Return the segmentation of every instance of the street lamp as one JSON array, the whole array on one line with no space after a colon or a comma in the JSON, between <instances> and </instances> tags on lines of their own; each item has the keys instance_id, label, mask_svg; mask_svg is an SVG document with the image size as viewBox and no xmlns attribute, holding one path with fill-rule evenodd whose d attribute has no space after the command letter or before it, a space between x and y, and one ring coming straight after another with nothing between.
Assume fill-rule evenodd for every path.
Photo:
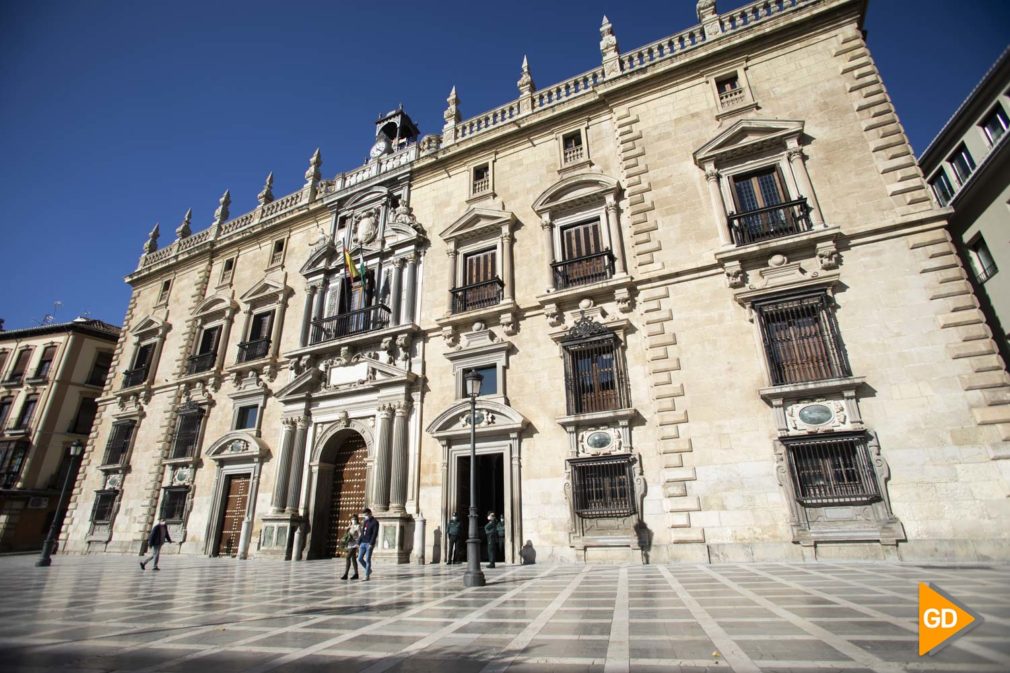
<instances>
[{"instance_id":1,"label":"street lamp","mask_svg":"<svg viewBox=\"0 0 1010 673\"><path fill-rule=\"evenodd\" d=\"M479 395L483 377L474 368L464 375L465 390L470 400L470 497L469 520L469 536L467 542L467 567L464 577L464 587L484 586L486 582L480 563L480 540L478 534L478 515L476 503L475 429L476 423L476 399Z\"/></svg>"},{"instance_id":2,"label":"street lamp","mask_svg":"<svg viewBox=\"0 0 1010 673\"><path fill-rule=\"evenodd\" d=\"M36 563L37 567L47 567L51 565L51 555L56 543L56 539L61 518L60 514L65 508L70 484L75 472L74 468L77 460L83 454L84 446L80 440L74 440L69 448L70 463L67 470L57 507L47 536L43 544L41 555Z\"/></svg>"}]
</instances>

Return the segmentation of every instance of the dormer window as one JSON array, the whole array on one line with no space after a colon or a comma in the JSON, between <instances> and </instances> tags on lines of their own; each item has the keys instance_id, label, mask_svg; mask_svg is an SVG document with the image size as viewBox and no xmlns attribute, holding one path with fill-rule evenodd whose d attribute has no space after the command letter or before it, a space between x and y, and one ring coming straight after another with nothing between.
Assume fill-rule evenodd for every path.
<instances>
[{"instance_id":1,"label":"dormer window","mask_svg":"<svg viewBox=\"0 0 1010 673\"><path fill-rule=\"evenodd\" d=\"M583 138L581 129L563 134L562 139L562 164L567 165L579 162L585 157Z\"/></svg>"},{"instance_id":2,"label":"dormer window","mask_svg":"<svg viewBox=\"0 0 1010 673\"><path fill-rule=\"evenodd\" d=\"M489 163L484 163L473 167L471 171L471 196L476 196L485 194L491 192L491 175Z\"/></svg>"},{"instance_id":3,"label":"dormer window","mask_svg":"<svg viewBox=\"0 0 1010 673\"><path fill-rule=\"evenodd\" d=\"M166 304L169 298L171 289L172 281L170 280L165 280L162 284L160 289L157 304L158 305Z\"/></svg>"}]
</instances>

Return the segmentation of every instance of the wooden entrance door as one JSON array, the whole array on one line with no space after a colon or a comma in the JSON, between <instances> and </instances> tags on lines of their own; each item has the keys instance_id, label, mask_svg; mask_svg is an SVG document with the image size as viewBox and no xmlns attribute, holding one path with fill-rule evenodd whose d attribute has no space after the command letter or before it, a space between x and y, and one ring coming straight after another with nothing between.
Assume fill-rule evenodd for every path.
<instances>
[{"instance_id":1,"label":"wooden entrance door","mask_svg":"<svg viewBox=\"0 0 1010 673\"><path fill-rule=\"evenodd\" d=\"M250 479L249 475L228 475L225 487L226 498L217 546L217 555L237 556L242 525L246 514L248 499Z\"/></svg>"},{"instance_id":2,"label":"wooden entrance door","mask_svg":"<svg viewBox=\"0 0 1010 673\"><path fill-rule=\"evenodd\" d=\"M341 556L345 553L340 542L350 523L351 515L360 514L365 505L366 462L367 450L364 440L360 435L354 434L346 439L338 450L334 463L326 553L327 557Z\"/></svg>"}]
</instances>

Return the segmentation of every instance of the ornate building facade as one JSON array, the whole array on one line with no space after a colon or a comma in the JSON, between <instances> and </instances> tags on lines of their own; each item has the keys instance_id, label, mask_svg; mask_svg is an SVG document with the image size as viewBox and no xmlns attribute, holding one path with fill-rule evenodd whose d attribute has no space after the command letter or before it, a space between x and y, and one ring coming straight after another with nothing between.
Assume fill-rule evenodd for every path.
<instances>
[{"instance_id":1,"label":"ornate building facade","mask_svg":"<svg viewBox=\"0 0 1010 673\"><path fill-rule=\"evenodd\" d=\"M1010 381L945 228L948 211L935 207L862 36L864 3L857 0L764 0L719 15L713 0L698 2L699 25L638 49L622 51L609 20L600 27L600 66L560 83L539 89L524 58L515 100L468 119L453 88L440 134L422 138L402 110L379 119L371 162L325 181L313 156L302 191L274 201L269 178L255 211L229 220L227 193L211 228L193 236L187 216L170 246L156 250L157 229L130 281L135 290L115 357L116 381L105 391L64 536L65 549L137 551L156 516L167 518L183 553L330 557L345 517L368 504L383 522L379 553L394 561L440 562L448 519L470 503L505 516L504 561L713 560L847 558L1008 558L1007 408ZM462 379L473 370L483 376L475 420L477 490L469 493L471 417Z\"/></svg>"}]
</instances>

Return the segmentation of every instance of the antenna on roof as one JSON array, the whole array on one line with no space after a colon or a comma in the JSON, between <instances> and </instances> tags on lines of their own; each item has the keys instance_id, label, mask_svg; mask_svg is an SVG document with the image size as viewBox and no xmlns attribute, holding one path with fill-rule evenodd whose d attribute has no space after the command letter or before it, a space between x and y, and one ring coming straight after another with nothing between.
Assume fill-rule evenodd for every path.
<instances>
[{"instance_id":1,"label":"antenna on roof","mask_svg":"<svg viewBox=\"0 0 1010 673\"><path fill-rule=\"evenodd\" d=\"M57 300L53 302L53 309L51 313L46 313L43 317L39 322L39 326L44 326L49 325L54 323L56 319L56 314L62 305L62 301Z\"/></svg>"}]
</instances>

